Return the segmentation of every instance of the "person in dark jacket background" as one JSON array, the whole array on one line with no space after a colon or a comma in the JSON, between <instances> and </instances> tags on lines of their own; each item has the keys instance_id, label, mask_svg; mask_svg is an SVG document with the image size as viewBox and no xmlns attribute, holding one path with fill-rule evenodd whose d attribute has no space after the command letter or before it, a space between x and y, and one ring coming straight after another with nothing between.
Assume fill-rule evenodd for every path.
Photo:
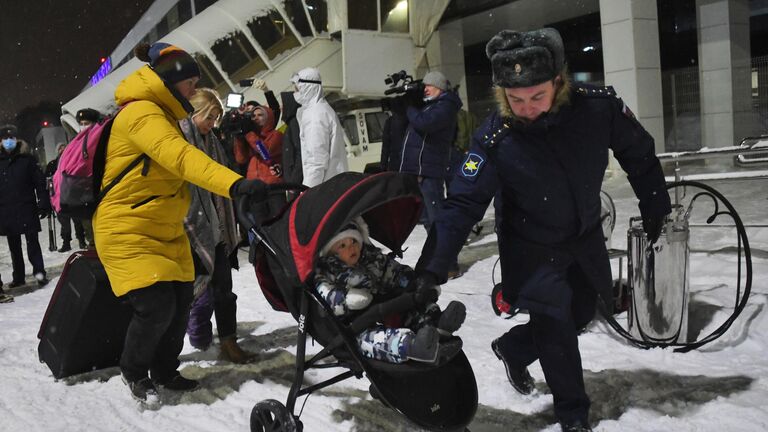
<instances>
[{"instance_id":1,"label":"person in dark jacket background","mask_svg":"<svg viewBox=\"0 0 768 432\"><path fill-rule=\"evenodd\" d=\"M40 219L47 217L52 210L43 173L24 142L18 139L16 127L12 125L0 126L0 139L2 143L0 150L0 235L6 236L12 260L12 280L8 286L13 287L25 285L25 271L21 243L22 233L26 241L28 258L33 268L33 275L41 287L48 283L38 236L41 230Z\"/></svg>"},{"instance_id":2,"label":"person in dark jacket background","mask_svg":"<svg viewBox=\"0 0 768 432\"><path fill-rule=\"evenodd\" d=\"M74 225L75 234L81 250L87 248L87 244L85 240L86 236L83 224L80 219L74 218L57 213L56 217L60 225L60 234L62 241L62 245L57 252L67 252L72 250L71 246L72 234L72 225ZM45 176L47 180L52 179L58 166L61 155L67 144L61 143L56 146L57 153L57 157L48 163L45 170Z\"/></svg>"},{"instance_id":3,"label":"person in dark jacket background","mask_svg":"<svg viewBox=\"0 0 768 432\"><path fill-rule=\"evenodd\" d=\"M431 71L423 77L424 91L423 106L407 106L406 113L408 124L400 156L399 172L417 175L424 200L425 208L421 218L427 230L434 221L440 204L445 196L444 179L449 160L449 151L455 136L457 114L463 103L455 93L449 90L449 82L440 71Z\"/></svg>"},{"instance_id":4,"label":"person in dark jacket background","mask_svg":"<svg viewBox=\"0 0 768 432\"><path fill-rule=\"evenodd\" d=\"M284 126L281 131L283 133L282 150L282 159L283 179L286 183L297 184L302 184L303 180L303 175L300 143L300 128L297 116L297 111L300 106L293 96L293 92L281 92L282 111Z\"/></svg>"},{"instance_id":5,"label":"person in dark jacket background","mask_svg":"<svg viewBox=\"0 0 768 432\"><path fill-rule=\"evenodd\" d=\"M481 220L490 201L498 191L501 195L501 221L498 229L504 299L513 306L530 311L530 322L516 326L492 342L491 348L504 365L511 385L522 394L532 393L535 384L526 367L538 359L554 399L554 411L563 431L589 431L589 399L585 390L577 334L593 319L597 305L609 313L612 304L611 271L600 222L600 190L611 149L626 173L639 201L639 208L650 244L658 239L671 205L662 170L654 151L654 141L610 87L600 88L569 84L561 37L554 28L528 32L502 31L488 42L486 52L491 64L499 110L489 116L474 135L471 148L450 187L450 194L428 237L417 266L422 284L444 280L452 260L456 257L473 225Z\"/></svg>"}]
</instances>

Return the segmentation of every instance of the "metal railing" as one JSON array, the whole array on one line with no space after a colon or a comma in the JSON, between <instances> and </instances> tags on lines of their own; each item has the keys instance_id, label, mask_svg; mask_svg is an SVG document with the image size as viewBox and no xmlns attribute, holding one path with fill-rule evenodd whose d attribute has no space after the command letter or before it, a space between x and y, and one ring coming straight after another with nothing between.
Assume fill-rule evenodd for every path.
<instances>
[{"instance_id":1,"label":"metal railing","mask_svg":"<svg viewBox=\"0 0 768 432\"><path fill-rule=\"evenodd\" d=\"M701 109L700 72L698 66L662 71L662 84L666 150L671 152L688 151L700 150L702 141L701 133ZM751 58L751 121L741 127L745 130L736 130L737 135L745 136L768 132L768 56Z\"/></svg>"}]
</instances>

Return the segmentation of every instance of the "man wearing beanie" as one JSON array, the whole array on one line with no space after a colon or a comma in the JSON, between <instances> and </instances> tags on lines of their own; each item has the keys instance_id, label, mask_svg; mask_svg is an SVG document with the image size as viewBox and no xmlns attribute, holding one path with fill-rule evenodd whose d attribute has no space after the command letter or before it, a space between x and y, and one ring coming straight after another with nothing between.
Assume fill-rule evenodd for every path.
<instances>
[{"instance_id":1,"label":"man wearing beanie","mask_svg":"<svg viewBox=\"0 0 768 432\"><path fill-rule=\"evenodd\" d=\"M444 178L449 162L449 152L455 135L457 114L462 105L461 101L451 89L445 76L440 71L431 71L425 75L422 81L424 85L422 103L409 105L406 110L408 124L404 138L398 171L418 176L419 182L425 205L421 220L428 232L436 217L440 204L445 197Z\"/></svg>"},{"instance_id":2,"label":"man wearing beanie","mask_svg":"<svg viewBox=\"0 0 768 432\"><path fill-rule=\"evenodd\" d=\"M526 367L538 359L554 401L554 411L563 431L591 431L588 415L590 402L585 390L577 335L593 319L597 306L610 314L612 304L611 271L600 222L600 190L610 151L619 160L639 200L639 208L650 244L658 240L665 215L671 210L661 166L654 153L654 141L611 87L597 87L569 82L562 41L558 31L548 28L527 32L504 30L487 42L486 52L492 67L498 110L489 116L475 134L463 164L450 186L449 196L425 244L417 269L426 279L445 280L449 265L456 257L473 225L481 219L493 197L499 192L501 220L498 230L504 299L514 307L529 310L530 322L514 327L491 343L491 348L503 364L508 380L515 390L525 395L535 391L534 381Z\"/></svg>"},{"instance_id":3,"label":"man wearing beanie","mask_svg":"<svg viewBox=\"0 0 768 432\"><path fill-rule=\"evenodd\" d=\"M198 387L199 382L180 376L178 356L182 349L193 294L194 268L190 246L183 223L191 201L190 183L227 198L239 198L247 194L266 195L264 184L257 180L248 180L216 162L185 140L177 122L194 111L188 100L195 92L195 86L200 77L199 68L190 54L178 47L164 43L142 44L134 50L137 58L148 63L125 78L115 90L116 104L122 108L114 118L106 152L103 180L105 186L123 174L122 179L103 196L92 218L96 248L115 295L127 301L134 311L126 336L120 362L122 377L135 399L146 405L159 403L157 386L173 391L190 391Z\"/></svg>"}]
</instances>

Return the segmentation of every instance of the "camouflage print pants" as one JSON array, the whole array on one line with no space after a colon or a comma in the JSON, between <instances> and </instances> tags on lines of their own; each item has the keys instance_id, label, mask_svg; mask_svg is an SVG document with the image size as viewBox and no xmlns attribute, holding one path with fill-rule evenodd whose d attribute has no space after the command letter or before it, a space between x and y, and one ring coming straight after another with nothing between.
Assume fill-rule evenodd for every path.
<instances>
[{"instance_id":1,"label":"camouflage print pants","mask_svg":"<svg viewBox=\"0 0 768 432\"><path fill-rule=\"evenodd\" d=\"M361 352L365 357L392 363L402 363L408 360L408 345L411 339L414 335L412 331L406 328L389 328L382 326L378 326L365 330L359 334L357 338Z\"/></svg>"}]
</instances>

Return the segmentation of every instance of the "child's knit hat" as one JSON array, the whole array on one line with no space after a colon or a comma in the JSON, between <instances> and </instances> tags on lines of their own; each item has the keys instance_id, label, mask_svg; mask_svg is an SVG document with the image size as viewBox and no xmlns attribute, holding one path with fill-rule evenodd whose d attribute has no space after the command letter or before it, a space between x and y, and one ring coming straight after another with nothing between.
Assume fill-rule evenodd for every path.
<instances>
[{"instance_id":1,"label":"child's knit hat","mask_svg":"<svg viewBox=\"0 0 768 432\"><path fill-rule=\"evenodd\" d=\"M362 217L358 216L347 224L332 238L325 245L320 252L320 257L324 257L328 254L335 243L345 238L355 238L361 245L364 243L370 243L368 227Z\"/></svg>"}]
</instances>

